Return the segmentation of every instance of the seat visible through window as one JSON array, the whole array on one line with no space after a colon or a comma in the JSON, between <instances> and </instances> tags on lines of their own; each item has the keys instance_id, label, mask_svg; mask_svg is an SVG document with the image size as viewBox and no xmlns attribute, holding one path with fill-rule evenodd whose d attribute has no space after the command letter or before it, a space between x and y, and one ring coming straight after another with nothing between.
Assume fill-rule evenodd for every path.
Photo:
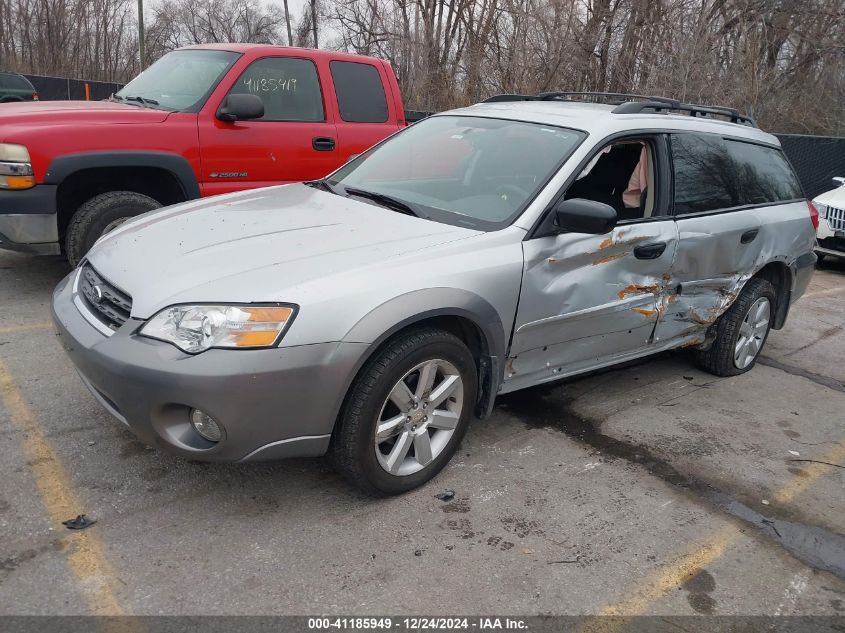
<instances>
[{"instance_id":1,"label":"seat visible through window","mask_svg":"<svg viewBox=\"0 0 845 633\"><path fill-rule=\"evenodd\" d=\"M590 162L566 193L565 198L583 198L608 204L615 209L619 220L637 219L650 216L653 209L653 188L654 171L652 167L652 153L647 143L639 141L626 141L607 146Z\"/></svg>"}]
</instances>

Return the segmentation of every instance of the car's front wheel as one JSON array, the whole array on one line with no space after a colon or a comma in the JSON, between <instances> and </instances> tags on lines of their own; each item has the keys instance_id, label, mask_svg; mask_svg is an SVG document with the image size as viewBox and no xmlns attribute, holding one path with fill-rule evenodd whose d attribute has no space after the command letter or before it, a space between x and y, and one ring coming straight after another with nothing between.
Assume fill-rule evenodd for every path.
<instances>
[{"instance_id":1,"label":"car's front wheel","mask_svg":"<svg viewBox=\"0 0 845 633\"><path fill-rule=\"evenodd\" d=\"M696 364L703 369L718 376L733 376L747 372L753 367L768 336L774 315L774 308L776 304L776 290L768 280L754 278L750 280L745 286L737 299L719 319L716 324L716 339L708 350L695 352Z\"/></svg>"},{"instance_id":2,"label":"car's front wheel","mask_svg":"<svg viewBox=\"0 0 845 633\"><path fill-rule=\"evenodd\" d=\"M65 248L68 259L72 266L76 266L99 238L133 217L160 207L161 203L150 197L133 191L113 191L96 195L81 205L71 219L66 231Z\"/></svg>"},{"instance_id":3,"label":"car's front wheel","mask_svg":"<svg viewBox=\"0 0 845 633\"><path fill-rule=\"evenodd\" d=\"M426 328L401 334L389 342L363 368L351 387L332 441L331 456L337 470L355 485L368 494L380 496L402 493L422 485L444 468L458 447L472 417L477 391L477 372L473 356L461 340L446 331Z\"/></svg>"}]
</instances>

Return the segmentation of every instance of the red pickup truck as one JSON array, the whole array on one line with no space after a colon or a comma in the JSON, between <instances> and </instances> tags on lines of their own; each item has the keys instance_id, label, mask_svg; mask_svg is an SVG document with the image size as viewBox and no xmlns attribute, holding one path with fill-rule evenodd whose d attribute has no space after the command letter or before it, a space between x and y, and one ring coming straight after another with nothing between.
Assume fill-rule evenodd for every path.
<instances>
[{"instance_id":1,"label":"red pickup truck","mask_svg":"<svg viewBox=\"0 0 845 633\"><path fill-rule=\"evenodd\" d=\"M128 218L163 205L238 190L313 179L324 176L360 152L406 125L398 83L389 64L379 59L327 51L247 44L220 44L185 47L165 55L106 102L45 102L0 105L0 248L42 254L65 253L74 266L100 236Z\"/></svg>"}]
</instances>

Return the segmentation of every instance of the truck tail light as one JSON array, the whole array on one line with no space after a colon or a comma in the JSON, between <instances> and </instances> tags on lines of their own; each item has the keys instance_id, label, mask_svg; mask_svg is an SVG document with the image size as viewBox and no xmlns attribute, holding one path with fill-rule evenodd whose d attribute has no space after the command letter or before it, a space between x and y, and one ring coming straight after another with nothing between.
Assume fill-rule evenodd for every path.
<instances>
[{"instance_id":1,"label":"truck tail light","mask_svg":"<svg viewBox=\"0 0 845 633\"><path fill-rule=\"evenodd\" d=\"M39 101L39 96L37 92L33 92L32 95L32 100L35 101Z\"/></svg>"},{"instance_id":2,"label":"truck tail light","mask_svg":"<svg viewBox=\"0 0 845 633\"><path fill-rule=\"evenodd\" d=\"M807 202L811 222L815 230L817 231L819 226L819 214L818 210L811 200Z\"/></svg>"}]
</instances>

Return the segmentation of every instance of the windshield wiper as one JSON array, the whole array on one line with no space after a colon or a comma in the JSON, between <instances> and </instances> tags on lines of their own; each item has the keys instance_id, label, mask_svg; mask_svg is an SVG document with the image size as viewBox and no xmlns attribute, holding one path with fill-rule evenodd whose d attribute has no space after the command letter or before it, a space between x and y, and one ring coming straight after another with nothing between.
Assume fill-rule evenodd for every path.
<instances>
[{"instance_id":1,"label":"windshield wiper","mask_svg":"<svg viewBox=\"0 0 845 633\"><path fill-rule=\"evenodd\" d=\"M392 197L388 195L356 188L352 187L345 187L345 191L347 195L352 195L371 200L383 206L405 214L423 218L426 217L420 211L416 209L408 203Z\"/></svg>"},{"instance_id":2,"label":"windshield wiper","mask_svg":"<svg viewBox=\"0 0 845 633\"><path fill-rule=\"evenodd\" d=\"M123 102L134 105L136 103L143 107L154 106L163 109L173 110L173 108L168 108L165 106L161 106L159 102L156 100L140 96L126 96L115 94L111 94L110 100Z\"/></svg>"},{"instance_id":3,"label":"windshield wiper","mask_svg":"<svg viewBox=\"0 0 845 633\"><path fill-rule=\"evenodd\" d=\"M136 101L142 104L147 105L152 105L156 106L160 105L158 101L153 99L146 98L141 96L127 96L122 98L128 101Z\"/></svg>"},{"instance_id":4,"label":"windshield wiper","mask_svg":"<svg viewBox=\"0 0 845 633\"><path fill-rule=\"evenodd\" d=\"M314 188L320 188L336 195L340 195L338 191L324 179L316 179L316 180L303 181L304 185Z\"/></svg>"}]
</instances>

